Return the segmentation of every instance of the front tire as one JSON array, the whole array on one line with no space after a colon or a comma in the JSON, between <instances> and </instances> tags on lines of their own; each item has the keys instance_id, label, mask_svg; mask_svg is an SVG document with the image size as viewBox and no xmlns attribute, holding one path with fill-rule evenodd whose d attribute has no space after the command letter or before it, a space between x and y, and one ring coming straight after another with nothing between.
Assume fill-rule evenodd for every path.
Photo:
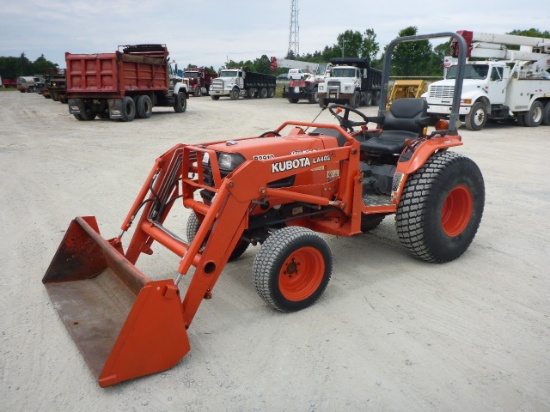
<instances>
[{"instance_id":1,"label":"front tire","mask_svg":"<svg viewBox=\"0 0 550 412\"><path fill-rule=\"evenodd\" d=\"M310 104L317 104L319 101L318 94L317 90L314 90L312 94L310 95L309 100L308 100Z\"/></svg>"},{"instance_id":2,"label":"front tire","mask_svg":"<svg viewBox=\"0 0 550 412\"><path fill-rule=\"evenodd\" d=\"M397 233L401 242L410 253L421 260L440 263L454 260L464 253L471 243L478 229L484 209L485 192L483 177L478 167L472 160L457 153L444 151L431 155L422 168L408 178L396 215Z\"/></svg>"},{"instance_id":3,"label":"front tire","mask_svg":"<svg viewBox=\"0 0 550 412\"><path fill-rule=\"evenodd\" d=\"M174 111L177 113L182 113L186 111L187 103L187 98L186 94L182 92L178 92L175 98L174 107Z\"/></svg>"},{"instance_id":4,"label":"front tire","mask_svg":"<svg viewBox=\"0 0 550 412\"><path fill-rule=\"evenodd\" d=\"M237 100L239 96L239 90L237 88L233 88L230 93L230 99L233 100Z\"/></svg>"},{"instance_id":5,"label":"front tire","mask_svg":"<svg viewBox=\"0 0 550 412\"><path fill-rule=\"evenodd\" d=\"M487 112L486 108L484 104L480 102L476 102L472 107L470 112L465 117L465 125L468 130L477 131L483 129L487 121Z\"/></svg>"},{"instance_id":6,"label":"front tire","mask_svg":"<svg viewBox=\"0 0 550 412\"><path fill-rule=\"evenodd\" d=\"M271 235L264 243L255 258L253 266L253 276L256 289L260 296L269 304L277 310L288 312L297 311L309 307L320 297L326 288L330 279L332 271L332 254L328 243L317 233L302 227L291 226L280 229Z\"/></svg>"},{"instance_id":7,"label":"front tire","mask_svg":"<svg viewBox=\"0 0 550 412\"><path fill-rule=\"evenodd\" d=\"M191 243L195 237L199 229L201 222L198 218L195 213L191 213L188 218L186 230L186 236L189 243ZM230 256L228 261L233 261L239 258L247 249L250 243L242 239L237 245Z\"/></svg>"}]
</instances>

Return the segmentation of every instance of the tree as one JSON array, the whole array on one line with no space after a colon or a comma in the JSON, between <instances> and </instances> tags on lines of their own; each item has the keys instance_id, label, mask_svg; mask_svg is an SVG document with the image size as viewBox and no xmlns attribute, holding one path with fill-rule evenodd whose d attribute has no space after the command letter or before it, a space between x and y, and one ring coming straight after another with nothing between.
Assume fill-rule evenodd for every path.
<instances>
[{"instance_id":1,"label":"tree","mask_svg":"<svg viewBox=\"0 0 550 412\"><path fill-rule=\"evenodd\" d=\"M431 70L430 65L433 53L431 45L427 39L422 41L408 42L397 44L394 50L392 60L392 69L391 74L397 76L428 75ZM399 32L399 37L412 36L417 34L417 27L409 26Z\"/></svg>"},{"instance_id":2,"label":"tree","mask_svg":"<svg viewBox=\"0 0 550 412\"><path fill-rule=\"evenodd\" d=\"M361 58L366 58L373 62L376 60L376 57L380 49L377 41L376 43L376 35L373 29L366 29L364 34L362 40L359 53Z\"/></svg>"},{"instance_id":3,"label":"tree","mask_svg":"<svg viewBox=\"0 0 550 412\"><path fill-rule=\"evenodd\" d=\"M337 40L337 44L332 47L335 49L339 49L341 53L341 57L359 57L361 48L363 41L363 37L359 31L354 31L348 30L343 33L338 35Z\"/></svg>"}]
</instances>

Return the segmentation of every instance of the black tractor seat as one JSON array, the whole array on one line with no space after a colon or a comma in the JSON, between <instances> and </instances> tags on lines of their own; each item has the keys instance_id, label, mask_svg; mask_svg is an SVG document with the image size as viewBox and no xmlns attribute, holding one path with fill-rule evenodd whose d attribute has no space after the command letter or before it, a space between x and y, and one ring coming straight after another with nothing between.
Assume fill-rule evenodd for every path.
<instances>
[{"instance_id":1,"label":"black tractor seat","mask_svg":"<svg viewBox=\"0 0 550 412\"><path fill-rule=\"evenodd\" d=\"M430 118L427 114L427 110L428 106L426 100L419 98L402 98L394 101L389 111L384 117L377 119L382 121L382 131L377 135L365 141L361 142L361 150L369 153L386 154L399 154L405 149L406 141L415 139L421 136L425 127L429 125Z\"/></svg>"}]
</instances>

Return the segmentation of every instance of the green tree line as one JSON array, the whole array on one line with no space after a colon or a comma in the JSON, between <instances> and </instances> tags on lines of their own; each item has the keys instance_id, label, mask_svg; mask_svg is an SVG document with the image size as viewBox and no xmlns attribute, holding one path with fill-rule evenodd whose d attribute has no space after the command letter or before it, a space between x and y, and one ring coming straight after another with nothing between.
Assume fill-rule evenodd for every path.
<instances>
[{"instance_id":1,"label":"green tree line","mask_svg":"<svg viewBox=\"0 0 550 412\"><path fill-rule=\"evenodd\" d=\"M43 54L32 63L23 53L18 57L0 57L0 74L3 79L8 79L15 78L19 76L28 76L45 74L48 70L57 68L58 65L46 59Z\"/></svg>"},{"instance_id":2,"label":"green tree line","mask_svg":"<svg viewBox=\"0 0 550 412\"><path fill-rule=\"evenodd\" d=\"M364 32L348 30L338 35L335 43L320 50L295 56L292 52L286 58L318 63L324 63L335 57L357 57L370 60L373 67L381 68L385 49L381 49L374 29L368 28ZM433 47L428 40L419 42L398 44L395 49L392 61L392 76L441 76L443 71L443 57L450 54L450 43L446 42ZM0 57L0 74L5 78L47 73L48 69L57 68L57 64L50 62L42 55L32 63L23 52L20 57ZM252 71L269 74L273 74L270 57L265 54L253 60L239 61L231 60L225 63L225 68L232 68L249 67ZM550 38L550 30L543 31L533 28L523 30L513 30L509 34L537 37ZM416 26L409 26L398 33L398 37L414 35L418 34ZM275 74L285 73L289 69L279 68ZM191 64L187 67L197 67ZM208 68L213 71L213 67Z\"/></svg>"},{"instance_id":3,"label":"green tree line","mask_svg":"<svg viewBox=\"0 0 550 412\"><path fill-rule=\"evenodd\" d=\"M358 31L348 30L338 35L335 44L326 46L321 50L298 55L291 53L285 58L317 63L328 63L332 58L345 57L356 57L370 60L372 67L382 68L385 49L381 49L374 30L369 28L362 33ZM394 50L392 61L392 76L442 76L443 70L443 57L450 54L450 38L449 41L433 47L429 40L416 42L398 44ZM232 60L226 63L226 68L250 67L254 72L273 74L270 64L270 59L266 54L254 60L241 61L237 62ZM525 30L514 30L508 34L522 35L524 36L550 38L550 30L542 31L532 28ZM418 30L416 26L409 26L398 32L398 37L416 35ZM276 74L287 72L286 68L279 68Z\"/></svg>"}]
</instances>

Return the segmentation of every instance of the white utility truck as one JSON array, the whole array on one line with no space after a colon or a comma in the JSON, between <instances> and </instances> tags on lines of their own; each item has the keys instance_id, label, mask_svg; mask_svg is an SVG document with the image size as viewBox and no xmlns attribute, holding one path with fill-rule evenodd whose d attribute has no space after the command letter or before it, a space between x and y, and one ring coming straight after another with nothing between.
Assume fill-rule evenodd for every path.
<instances>
[{"instance_id":1,"label":"white utility truck","mask_svg":"<svg viewBox=\"0 0 550 412\"><path fill-rule=\"evenodd\" d=\"M513 35L506 35L466 31L458 31L465 39L468 44L467 56L471 59L485 59L483 60L469 60L466 67L462 90L459 115L461 120L469 130L482 130L488 119L497 120L509 120L515 118L520 125L534 127L541 124L550 125L550 75L548 71L550 67L550 39ZM451 110L453 92L457 66L447 59L450 63L445 69L445 79L431 84L424 95L429 105L428 112L435 118L446 118ZM458 56L457 44L452 42L452 56ZM518 46L520 50L512 50L508 47Z\"/></svg>"}]
</instances>

